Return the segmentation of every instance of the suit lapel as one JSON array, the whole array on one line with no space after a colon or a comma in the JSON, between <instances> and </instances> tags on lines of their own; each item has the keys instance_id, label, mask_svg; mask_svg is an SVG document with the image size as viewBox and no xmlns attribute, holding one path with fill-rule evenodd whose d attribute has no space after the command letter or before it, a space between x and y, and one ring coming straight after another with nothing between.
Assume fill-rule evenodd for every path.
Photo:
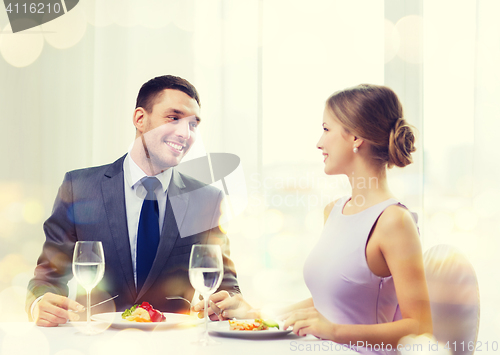
<instances>
[{"instance_id":1,"label":"suit lapel","mask_svg":"<svg viewBox=\"0 0 500 355\"><path fill-rule=\"evenodd\" d=\"M134 299L136 292L131 254L129 237L126 214L126 210L124 190L124 181L123 164L124 156L112 164L106 172L103 180L101 184L103 199L111 234L115 245L115 249L121 264L127 285Z\"/></svg>"},{"instance_id":2,"label":"suit lapel","mask_svg":"<svg viewBox=\"0 0 500 355\"><path fill-rule=\"evenodd\" d=\"M172 173L172 178L167 191L167 198L164 221L161 233L157 254L149 274L144 284L137 297L137 300L141 298L154 283L164 267L179 235L179 231L185 216L187 209L189 197L187 193L182 193L182 190L185 189L185 185L179 173L174 169Z\"/></svg>"}]
</instances>

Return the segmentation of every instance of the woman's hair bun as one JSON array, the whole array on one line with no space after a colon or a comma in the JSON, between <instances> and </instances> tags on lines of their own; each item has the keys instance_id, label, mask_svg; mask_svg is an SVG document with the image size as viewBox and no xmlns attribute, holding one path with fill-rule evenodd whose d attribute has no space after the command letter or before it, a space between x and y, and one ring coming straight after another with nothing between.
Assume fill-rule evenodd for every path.
<instances>
[{"instance_id":1,"label":"woman's hair bun","mask_svg":"<svg viewBox=\"0 0 500 355\"><path fill-rule=\"evenodd\" d=\"M334 116L348 133L363 139L363 149L369 162L378 168L391 167L395 166L402 167L412 163L412 153L416 150L414 145L415 139L413 127L408 124L404 118L403 107L395 92L387 86L368 84L361 84L356 86L336 92L327 100L327 104Z\"/></svg>"},{"instance_id":2,"label":"woman's hair bun","mask_svg":"<svg viewBox=\"0 0 500 355\"><path fill-rule=\"evenodd\" d=\"M411 154L416 150L414 145L415 141L415 137L413 127L406 122L404 118L398 118L394 124L393 128L391 130L389 139L388 160L388 166L389 168L393 166L403 167L412 163L413 162Z\"/></svg>"}]
</instances>

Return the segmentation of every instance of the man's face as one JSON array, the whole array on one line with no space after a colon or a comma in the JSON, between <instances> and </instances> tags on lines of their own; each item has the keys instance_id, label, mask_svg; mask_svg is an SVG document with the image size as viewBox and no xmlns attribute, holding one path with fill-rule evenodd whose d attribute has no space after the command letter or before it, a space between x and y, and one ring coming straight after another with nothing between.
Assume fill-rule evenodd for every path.
<instances>
[{"instance_id":1,"label":"man's face","mask_svg":"<svg viewBox=\"0 0 500 355\"><path fill-rule=\"evenodd\" d=\"M160 96L157 97L150 113L143 111L142 126L143 142L154 171L158 172L163 171L171 167L178 165L194 143L196 138L197 128L200 120L199 115L200 108L196 100L192 98L183 92L171 89L165 89Z\"/></svg>"}]
</instances>

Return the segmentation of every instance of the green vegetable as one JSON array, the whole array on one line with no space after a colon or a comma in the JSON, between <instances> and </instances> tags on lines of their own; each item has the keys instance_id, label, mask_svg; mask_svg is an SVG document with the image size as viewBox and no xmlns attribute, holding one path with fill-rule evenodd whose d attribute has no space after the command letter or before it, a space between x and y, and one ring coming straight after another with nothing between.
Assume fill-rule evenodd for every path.
<instances>
[{"instance_id":1,"label":"green vegetable","mask_svg":"<svg viewBox=\"0 0 500 355\"><path fill-rule=\"evenodd\" d=\"M126 309L122 314L122 319L124 319L132 314L136 309L139 305L137 304L133 306L129 309Z\"/></svg>"},{"instance_id":2,"label":"green vegetable","mask_svg":"<svg viewBox=\"0 0 500 355\"><path fill-rule=\"evenodd\" d=\"M275 327L275 328L279 329L279 324L272 320L263 320L263 324L267 326L269 328L271 328Z\"/></svg>"}]
</instances>

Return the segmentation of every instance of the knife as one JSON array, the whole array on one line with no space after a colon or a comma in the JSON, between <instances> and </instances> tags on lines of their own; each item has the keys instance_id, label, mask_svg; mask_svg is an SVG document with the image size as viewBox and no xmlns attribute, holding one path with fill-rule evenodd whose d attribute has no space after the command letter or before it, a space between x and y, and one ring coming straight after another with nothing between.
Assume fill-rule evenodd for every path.
<instances>
[{"instance_id":1,"label":"knife","mask_svg":"<svg viewBox=\"0 0 500 355\"><path fill-rule=\"evenodd\" d=\"M92 308L100 305L105 303L118 297L120 295L116 295L112 297L96 304L93 305L89 308L93 309Z\"/></svg>"},{"instance_id":2,"label":"knife","mask_svg":"<svg viewBox=\"0 0 500 355\"><path fill-rule=\"evenodd\" d=\"M208 302L211 308L217 316L221 316L221 309L211 300L208 301Z\"/></svg>"},{"instance_id":3,"label":"knife","mask_svg":"<svg viewBox=\"0 0 500 355\"><path fill-rule=\"evenodd\" d=\"M91 309L95 307L103 304L118 297L120 295L116 295L103 301L93 305L90 307ZM72 312L77 312L79 311L69 310L67 311Z\"/></svg>"}]
</instances>

